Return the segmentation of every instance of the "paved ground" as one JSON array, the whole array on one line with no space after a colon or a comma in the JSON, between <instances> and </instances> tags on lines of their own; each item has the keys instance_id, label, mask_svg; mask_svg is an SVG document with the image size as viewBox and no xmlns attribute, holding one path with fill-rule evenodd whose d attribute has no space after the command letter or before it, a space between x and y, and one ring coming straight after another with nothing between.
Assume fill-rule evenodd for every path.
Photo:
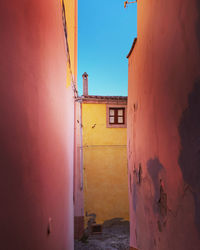
<instances>
[{"instance_id":1,"label":"paved ground","mask_svg":"<svg viewBox=\"0 0 200 250\"><path fill-rule=\"evenodd\" d=\"M129 250L129 222L127 221L123 221L120 219L118 219L117 218L112 220L108 221L103 224L103 230L102 234L98 235L92 235L85 241L87 242L79 241L75 241L75 250L125 250Z\"/></svg>"}]
</instances>

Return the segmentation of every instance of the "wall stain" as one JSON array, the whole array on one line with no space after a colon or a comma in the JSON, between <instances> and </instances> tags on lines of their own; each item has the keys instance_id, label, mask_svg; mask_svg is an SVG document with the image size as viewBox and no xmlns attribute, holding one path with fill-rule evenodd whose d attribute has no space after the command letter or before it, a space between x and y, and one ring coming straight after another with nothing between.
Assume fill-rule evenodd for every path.
<instances>
[{"instance_id":1,"label":"wall stain","mask_svg":"<svg viewBox=\"0 0 200 250\"><path fill-rule=\"evenodd\" d=\"M165 217L167 214L167 209L168 211L167 204L167 194L164 190L163 184L161 179L160 181L160 197L158 201L159 212L161 216Z\"/></svg>"},{"instance_id":2,"label":"wall stain","mask_svg":"<svg viewBox=\"0 0 200 250\"><path fill-rule=\"evenodd\" d=\"M129 175L129 185L130 191L132 194L132 183L131 172Z\"/></svg>"},{"instance_id":3,"label":"wall stain","mask_svg":"<svg viewBox=\"0 0 200 250\"><path fill-rule=\"evenodd\" d=\"M179 126L179 132L181 143L181 149L179 157L179 163L183 176L185 182L189 185L192 190L193 195L195 204L195 223L200 234L200 80L195 83L192 91L188 97L188 106L182 115ZM200 31L199 33L199 43L200 41ZM199 8L200 10L200 3Z\"/></svg>"},{"instance_id":4,"label":"wall stain","mask_svg":"<svg viewBox=\"0 0 200 250\"><path fill-rule=\"evenodd\" d=\"M131 189L133 194L133 207L135 212L136 210L137 200L138 186L140 186L142 181L142 166L140 162L137 170L135 165L134 163L133 176L133 184Z\"/></svg>"},{"instance_id":5,"label":"wall stain","mask_svg":"<svg viewBox=\"0 0 200 250\"><path fill-rule=\"evenodd\" d=\"M133 206L135 213L136 211L137 197L137 188L135 182L133 185Z\"/></svg>"},{"instance_id":6,"label":"wall stain","mask_svg":"<svg viewBox=\"0 0 200 250\"><path fill-rule=\"evenodd\" d=\"M196 33L199 45L200 45L200 28L199 30L200 24L200 13L196 23ZM198 0L196 0L196 7L199 14L200 12L200 1Z\"/></svg>"},{"instance_id":7,"label":"wall stain","mask_svg":"<svg viewBox=\"0 0 200 250\"><path fill-rule=\"evenodd\" d=\"M155 195L155 202L153 207L154 211L154 213L158 213L159 207L159 202L161 198L161 191L160 176L160 172L164 170L164 168L160 162L158 158L153 158L155 159L149 159L147 162L147 169L150 176L153 182Z\"/></svg>"},{"instance_id":8,"label":"wall stain","mask_svg":"<svg viewBox=\"0 0 200 250\"><path fill-rule=\"evenodd\" d=\"M162 228L161 223L158 219L157 223L159 232L162 232Z\"/></svg>"},{"instance_id":9,"label":"wall stain","mask_svg":"<svg viewBox=\"0 0 200 250\"><path fill-rule=\"evenodd\" d=\"M142 166L140 162L139 164L138 177L138 184L141 184L142 178Z\"/></svg>"}]
</instances>

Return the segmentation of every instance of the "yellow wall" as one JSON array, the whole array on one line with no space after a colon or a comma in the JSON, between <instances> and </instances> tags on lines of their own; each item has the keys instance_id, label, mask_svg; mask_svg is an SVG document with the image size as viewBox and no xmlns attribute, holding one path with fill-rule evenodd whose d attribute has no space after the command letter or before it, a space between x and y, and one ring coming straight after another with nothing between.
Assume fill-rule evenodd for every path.
<instances>
[{"instance_id":1,"label":"yellow wall","mask_svg":"<svg viewBox=\"0 0 200 250\"><path fill-rule=\"evenodd\" d=\"M77 70L77 0L63 0L65 5L66 22L67 26L67 35L70 57L70 66L68 61L67 65L67 86L70 86L72 80L76 82Z\"/></svg>"},{"instance_id":2,"label":"yellow wall","mask_svg":"<svg viewBox=\"0 0 200 250\"><path fill-rule=\"evenodd\" d=\"M84 177L84 210L89 213L93 213L97 214L96 223L102 223L107 220L117 217L121 217L125 219L129 219L128 190L127 163L127 151L126 146L127 142L126 137L126 128L106 128L106 104L82 104L83 143L83 155Z\"/></svg>"}]
</instances>

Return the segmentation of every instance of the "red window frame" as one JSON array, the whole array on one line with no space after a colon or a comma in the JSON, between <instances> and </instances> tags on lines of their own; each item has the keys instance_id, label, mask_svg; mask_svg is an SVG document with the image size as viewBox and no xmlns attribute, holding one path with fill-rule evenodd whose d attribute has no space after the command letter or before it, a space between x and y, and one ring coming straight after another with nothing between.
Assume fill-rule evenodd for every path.
<instances>
[{"instance_id":1,"label":"red window frame","mask_svg":"<svg viewBox=\"0 0 200 250\"><path fill-rule=\"evenodd\" d=\"M109 107L109 123L111 125L124 125L125 123L125 108L123 107ZM118 111L119 111L122 110L122 115L120 115ZM119 118L122 118L123 121L121 122L119 122ZM113 114L112 115L110 111L113 110ZM112 122L111 123L111 119L114 121ZM113 118L115 119L113 119L111 118Z\"/></svg>"}]
</instances>

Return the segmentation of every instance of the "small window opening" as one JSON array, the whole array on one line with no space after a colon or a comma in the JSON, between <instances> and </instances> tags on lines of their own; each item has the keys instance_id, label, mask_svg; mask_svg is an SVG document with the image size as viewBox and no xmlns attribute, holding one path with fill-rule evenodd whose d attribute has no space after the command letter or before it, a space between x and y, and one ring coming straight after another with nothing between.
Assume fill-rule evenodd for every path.
<instances>
[{"instance_id":1,"label":"small window opening","mask_svg":"<svg viewBox=\"0 0 200 250\"><path fill-rule=\"evenodd\" d=\"M109 124L125 124L125 108L109 108Z\"/></svg>"},{"instance_id":2,"label":"small window opening","mask_svg":"<svg viewBox=\"0 0 200 250\"><path fill-rule=\"evenodd\" d=\"M91 233L94 234L98 234L102 233L102 225L100 224L93 224L91 228Z\"/></svg>"}]
</instances>

